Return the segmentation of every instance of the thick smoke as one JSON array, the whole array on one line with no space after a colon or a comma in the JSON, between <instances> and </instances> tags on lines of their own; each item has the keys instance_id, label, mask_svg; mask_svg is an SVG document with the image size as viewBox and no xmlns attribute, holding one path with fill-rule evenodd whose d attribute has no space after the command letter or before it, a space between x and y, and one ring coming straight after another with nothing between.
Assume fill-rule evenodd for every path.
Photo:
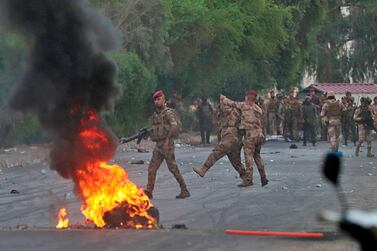
<instances>
[{"instance_id":1,"label":"thick smoke","mask_svg":"<svg viewBox=\"0 0 377 251\"><path fill-rule=\"evenodd\" d=\"M112 108L114 99L119 95L119 88L115 81L116 67L114 63L105 57L105 52L118 47L121 43L119 34L113 27L110 22L97 11L90 8L88 2L84 0L0 0L0 20L11 32L15 31L22 35L29 49L28 62L19 84L15 89L10 99L10 107L18 111L32 113L37 115L41 124L52 136L54 140L54 146L51 154L53 167L64 177L73 177L70 169L76 166L78 160L77 156L82 155L74 144L75 131L85 113L84 111L88 106L96 112ZM112 143L109 147L109 152L113 152L115 148L114 136L102 121L100 126L107 134Z\"/></svg>"}]
</instances>

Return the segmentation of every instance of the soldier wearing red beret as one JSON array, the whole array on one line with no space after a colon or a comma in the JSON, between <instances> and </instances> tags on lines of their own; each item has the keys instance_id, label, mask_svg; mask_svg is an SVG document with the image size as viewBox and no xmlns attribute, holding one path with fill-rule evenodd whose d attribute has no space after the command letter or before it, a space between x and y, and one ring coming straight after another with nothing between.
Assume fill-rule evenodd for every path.
<instances>
[{"instance_id":1,"label":"soldier wearing red beret","mask_svg":"<svg viewBox=\"0 0 377 251\"><path fill-rule=\"evenodd\" d=\"M153 198L153 193L157 171L164 159L166 161L169 171L173 174L179 185L181 190L180 194L175 197L178 199L182 199L190 196L190 194L183 178L178 168L175 158L174 138L178 136L179 132L179 125L175 110L167 107L165 96L161 89L153 94L153 99L155 108L155 112L152 116L152 129L149 135L152 141L156 142L151 161L150 162L148 170L148 181L147 188L145 192L150 198Z\"/></svg>"},{"instance_id":2,"label":"soldier wearing red beret","mask_svg":"<svg viewBox=\"0 0 377 251\"><path fill-rule=\"evenodd\" d=\"M229 99L222 95L220 97L220 102L227 105L237 108L241 111L241 116L240 129L243 133L244 141L244 151L246 166L246 170L245 175L242 182L239 186L244 187L253 185L253 161L255 162L259 172L261 179L261 183L263 187L268 184L264 167L264 163L262 159L260 154L262 145L265 141L265 136L264 136L262 123L263 117L263 111L256 103L257 92L253 90L249 90L245 92L245 102L236 102Z\"/></svg>"}]
</instances>

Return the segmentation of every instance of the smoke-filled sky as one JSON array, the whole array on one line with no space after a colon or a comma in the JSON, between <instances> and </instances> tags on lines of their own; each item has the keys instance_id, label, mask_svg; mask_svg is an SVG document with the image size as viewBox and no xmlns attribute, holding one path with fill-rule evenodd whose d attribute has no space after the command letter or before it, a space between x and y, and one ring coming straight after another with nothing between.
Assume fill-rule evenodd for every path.
<instances>
[{"instance_id":1,"label":"smoke-filled sky","mask_svg":"<svg viewBox=\"0 0 377 251\"><path fill-rule=\"evenodd\" d=\"M11 96L9 105L12 109L23 112L29 112L36 115L44 129L49 132L55 142L53 152L61 152L59 159L69 162L70 153L64 151L72 152L72 139L74 131L80 120L80 113L76 116L71 116L72 107L89 107L98 112L112 107L114 100L119 94L119 87L116 83L116 65L106 57L105 53L121 45L121 35L101 13L90 7L87 1L82 0L0 0L0 22L11 32L15 32L21 35L28 47L27 64L20 78L20 83L17 83ZM59 168L59 161L52 159L53 167L66 177L71 176ZM110 135L111 130L106 129Z\"/></svg>"}]
</instances>

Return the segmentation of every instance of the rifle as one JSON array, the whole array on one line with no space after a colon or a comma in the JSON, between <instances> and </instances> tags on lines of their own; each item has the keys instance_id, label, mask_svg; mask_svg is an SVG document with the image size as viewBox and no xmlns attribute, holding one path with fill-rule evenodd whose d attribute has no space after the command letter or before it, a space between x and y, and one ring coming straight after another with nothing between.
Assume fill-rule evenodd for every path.
<instances>
[{"instance_id":1,"label":"rifle","mask_svg":"<svg viewBox=\"0 0 377 251\"><path fill-rule=\"evenodd\" d=\"M126 138L122 138L120 141L120 144L124 144L132 141L137 139L137 144L140 144L141 140L146 137L147 137L150 132L151 132L151 128L143 127L145 128L141 128L138 133Z\"/></svg>"},{"instance_id":2,"label":"rifle","mask_svg":"<svg viewBox=\"0 0 377 251\"><path fill-rule=\"evenodd\" d=\"M374 120L373 120L371 112L365 109L362 109L361 114L360 112L360 117L362 117L362 119L361 121L357 121L357 123L364 125L367 129L377 131L376 127L374 125Z\"/></svg>"}]
</instances>

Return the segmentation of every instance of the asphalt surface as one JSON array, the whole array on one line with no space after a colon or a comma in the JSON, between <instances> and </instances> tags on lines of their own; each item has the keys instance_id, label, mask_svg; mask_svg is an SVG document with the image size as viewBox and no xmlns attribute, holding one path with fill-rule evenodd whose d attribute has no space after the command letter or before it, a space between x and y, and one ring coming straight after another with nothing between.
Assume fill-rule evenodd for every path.
<instances>
[{"instance_id":1,"label":"asphalt surface","mask_svg":"<svg viewBox=\"0 0 377 251\"><path fill-rule=\"evenodd\" d=\"M315 147L308 146L293 150L289 149L289 143L269 142L262 148L262 155L266 164L266 169L270 182L265 188L260 186L259 174L254 169L254 186L246 188L236 187L240 180L226 158L221 159L202 179L192 172L192 167L200 165L211 151L211 147L197 148L185 146L177 148L176 158L191 193L191 198L183 200L174 199L179 192L178 185L164 164L159 170L155 190L153 204L160 210L160 219L163 229L153 230L121 230L81 229L55 230L56 214L60 207L66 207L72 223L83 221L80 211L80 202L72 192L72 182L58 176L55 171L49 170L48 163L43 163L3 169L0 174L0 250L168 250L307 250L358 250L358 245L337 230L336 226L318 222L316 218L317 213L324 209L341 210L333 187L325 181L320 172L320 168L323 157L328 149L328 144L324 142ZM377 210L376 198L377 182L377 158L366 158L366 149L357 158L353 156L354 146L340 148L344 153L342 177L343 190L351 207L369 210ZM140 186L145 186L147 179L147 168L151 153L138 153L134 151L119 152L114 160L128 170L130 179ZM267 231L291 231L324 232L326 237L322 239L306 239L275 237L233 236L224 233L224 229L233 229ZM185 224L187 229L171 229L175 224ZM131 161L144 160L144 165L131 165ZM12 189L20 193L11 193Z\"/></svg>"}]
</instances>

